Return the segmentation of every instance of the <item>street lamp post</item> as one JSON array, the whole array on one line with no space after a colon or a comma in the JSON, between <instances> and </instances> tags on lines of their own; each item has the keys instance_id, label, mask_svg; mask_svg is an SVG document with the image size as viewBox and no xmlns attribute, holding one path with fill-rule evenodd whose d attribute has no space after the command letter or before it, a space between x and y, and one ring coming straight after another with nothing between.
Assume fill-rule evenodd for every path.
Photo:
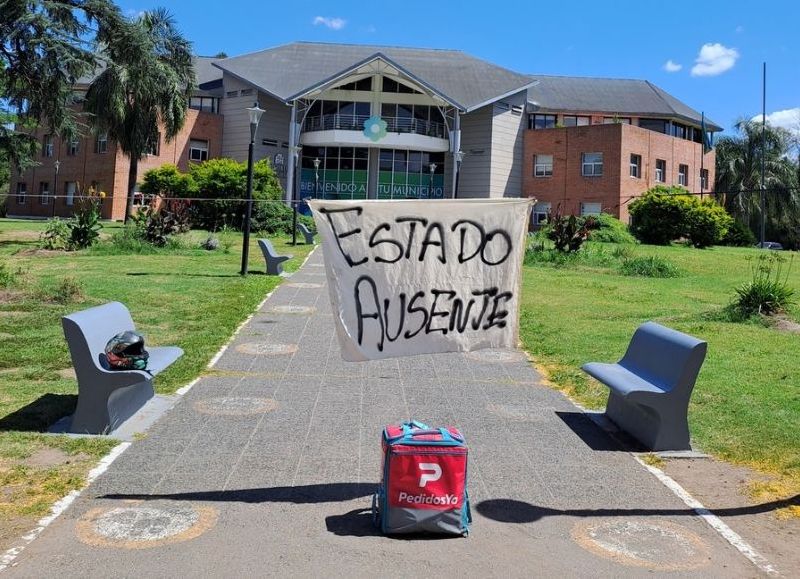
<instances>
[{"instance_id":1,"label":"street lamp post","mask_svg":"<svg viewBox=\"0 0 800 579\"><path fill-rule=\"evenodd\" d=\"M429 191L429 198L433 198L434 194L433 185L433 179L434 173L437 167L437 163L430 163L429 168L430 172Z\"/></svg>"},{"instance_id":2,"label":"street lamp post","mask_svg":"<svg viewBox=\"0 0 800 579\"><path fill-rule=\"evenodd\" d=\"M60 165L60 161L56 160L54 163L54 176L52 205L51 214L52 219L55 215L55 207L57 195L57 182Z\"/></svg>"},{"instance_id":3,"label":"street lamp post","mask_svg":"<svg viewBox=\"0 0 800 579\"><path fill-rule=\"evenodd\" d=\"M247 200L246 204L244 225L241 269L240 274L244 277L248 272L249 244L250 232L250 225L252 210L252 203L254 148L255 137L260 118L265 111L259 107L258 102L255 102L253 107L246 108L249 114L250 126L250 139L248 151L247 180Z\"/></svg>"},{"instance_id":4,"label":"street lamp post","mask_svg":"<svg viewBox=\"0 0 800 579\"><path fill-rule=\"evenodd\" d=\"M313 164L315 171L315 185L314 198L317 198L319 194L319 167L321 162L319 158L313 159Z\"/></svg>"},{"instance_id":5,"label":"street lamp post","mask_svg":"<svg viewBox=\"0 0 800 579\"><path fill-rule=\"evenodd\" d=\"M295 174L295 178L293 183L291 195L293 213L292 232L292 245L297 245L297 220L298 208L297 189L299 185L299 179L297 174ZM297 168L299 164L300 156L300 152L302 151L302 147L296 146L289 152L294 155L295 160L294 167Z\"/></svg>"}]
</instances>

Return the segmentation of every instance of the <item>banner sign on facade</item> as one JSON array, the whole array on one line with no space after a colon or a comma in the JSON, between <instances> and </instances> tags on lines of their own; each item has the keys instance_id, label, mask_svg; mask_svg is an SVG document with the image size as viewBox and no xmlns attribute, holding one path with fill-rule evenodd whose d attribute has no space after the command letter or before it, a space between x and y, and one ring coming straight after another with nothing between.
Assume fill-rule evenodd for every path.
<instances>
[{"instance_id":1,"label":"banner sign on facade","mask_svg":"<svg viewBox=\"0 0 800 579\"><path fill-rule=\"evenodd\" d=\"M359 361L431 353L474 350L484 348L515 348L518 341L518 319L522 262L532 199L490 199L486 200L329 201L309 200L322 243L335 322L345 360Z\"/></svg>"}]
</instances>

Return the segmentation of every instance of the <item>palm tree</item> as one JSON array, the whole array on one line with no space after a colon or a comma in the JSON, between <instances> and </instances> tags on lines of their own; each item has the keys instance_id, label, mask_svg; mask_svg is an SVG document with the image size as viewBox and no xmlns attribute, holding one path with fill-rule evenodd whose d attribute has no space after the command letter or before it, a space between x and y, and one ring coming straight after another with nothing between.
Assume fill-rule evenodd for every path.
<instances>
[{"instance_id":1,"label":"palm tree","mask_svg":"<svg viewBox=\"0 0 800 579\"><path fill-rule=\"evenodd\" d=\"M716 188L718 198L732 215L756 230L760 216L761 163L762 155L762 126L760 122L741 120L735 125L738 135L720 138L716 148ZM773 234L795 236L791 231L793 221L795 229L800 225L800 192L798 188L798 169L789 155L791 145L788 131L767 124L764 136L764 183L766 190L766 217L767 227Z\"/></svg>"},{"instance_id":2,"label":"palm tree","mask_svg":"<svg viewBox=\"0 0 800 579\"><path fill-rule=\"evenodd\" d=\"M191 44L177 29L173 18L165 8L157 8L126 24L104 50L107 60L106 67L91 84L86 95L85 108L90 114L94 128L109 135L130 160L125 221L127 222L132 210L139 162L159 139L159 131L163 130L166 142L172 140L184 125L190 95L195 82Z\"/></svg>"}]
</instances>

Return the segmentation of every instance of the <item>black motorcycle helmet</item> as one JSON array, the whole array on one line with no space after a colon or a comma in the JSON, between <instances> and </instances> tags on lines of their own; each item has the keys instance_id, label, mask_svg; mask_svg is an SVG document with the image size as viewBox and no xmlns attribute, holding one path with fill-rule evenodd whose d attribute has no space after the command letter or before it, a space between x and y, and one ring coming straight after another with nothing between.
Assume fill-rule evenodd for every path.
<instances>
[{"instance_id":1,"label":"black motorcycle helmet","mask_svg":"<svg viewBox=\"0 0 800 579\"><path fill-rule=\"evenodd\" d=\"M126 331L116 335L110 339L106 346L105 351L109 366L113 369L129 369L146 370L149 354L144 346L144 337L140 334L134 331Z\"/></svg>"}]
</instances>

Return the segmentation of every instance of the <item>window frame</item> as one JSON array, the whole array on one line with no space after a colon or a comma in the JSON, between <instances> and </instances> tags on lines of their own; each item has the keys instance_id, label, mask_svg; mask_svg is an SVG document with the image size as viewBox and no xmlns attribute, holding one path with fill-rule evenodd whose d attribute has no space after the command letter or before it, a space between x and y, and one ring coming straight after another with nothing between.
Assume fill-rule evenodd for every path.
<instances>
[{"instance_id":1,"label":"window frame","mask_svg":"<svg viewBox=\"0 0 800 579\"><path fill-rule=\"evenodd\" d=\"M580 204L580 216L585 216L589 215L594 216L600 215L602 212L602 202L583 202L583 200ZM599 210L596 212L590 212L586 211L586 205L599 206Z\"/></svg>"},{"instance_id":2,"label":"window frame","mask_svg":"<svg viewBox=\"0 0 800 579\"><path fill-rule=\"evenodd\" d=\"M533 226L539 226L547 223L552 212L552 202L536 202L532 210Z\"/></svg>"},{"instance_id":3,"label":"window frame","mask_svg":"<svg viewBox=\"0 0 800 579\"><path fill-rule=\"evenodd\" d=\"M654 178L656 182L661 183L666 183L666 169L667 167L666 160L662 159L656 159L655 168ZM659 165L660 162L663 166L661 168Z\"/></svg>"},{"instance_id":4,"label":"window frame","mask_svg":"<svg viewBox=\"0 0 800 579\"><path fill-rule=\"evenodd\" d=\"M688 187L689 175L689 169L687 164L679 164L678 173L678 185Z\"/></svg>"},{"instance_id":5,"label":"window frame","mask_svg":"<svg viewBox=\"0 0 800 579\"><path fill-rule=\"evenodd\" d=\"M160 140L161 136L160 133L156 133L156 137L153 141L148 143L147 148L144 155L151 156L159 156L160 152Z\"/></svg>"},{"instance_id":6,"label":"window frame","mask_svg":"<svg viewBox=\"0 0 800 579\"><path fill-rule=\"evenodd\" d=\"M80 140L76 138L67 143L67 147L66 152L67 156L77 156L80 151Z\"/></svg>"},{"instance_id":7,"label":"window frame","mask_svg":"<svg viewBox=\"0 0 800 579\"><path fill-rule=\"evenodd\" d=\"M564 127L587 126L591 126L591 117L584 115L562 115L562 124ZM575 119L575 124L568 124L567 119ZM581 121L585 121L582 124Z\"/></svg>"},{"instance_id":8,"label":"window frame","mask_svg":"<svg viewBox=\"0 0 800 579\"><path fill-rule=\"evenodd\" d=\"M536 178L545 178L553 176L554 156L553 154L536 154L534 157L534 167L533 176ZM549 157L549 162L541 162L539 157ZM549 171L548 173L547 167L549 167ZM543 170L540 172L540 167Z\"/></svg>"},{"instance_id":9,"label":"window frame","mask_svg":"<svg viewBox=\"0 0 800 579\"><path fill-rule=\"evenodd\" d=\"M40 181L39 184L40 184L39 191L40 205L46 206L50 204L50 197L51 195L49 187L50 183L49 181Z\"/></svg>"},{"instance_id":10,"label":"window frame","mask_svg":"<svg viewBox=\"0 0 800 579\"><path fill-rule=\"evenodd\" d=\"M642 174L641 170L642 166L642 155L631 153L630 155L629 172L631 178L641 179Z\"/></svg>"},{"instance_id":11,"label":"window frame","mask_svg":"<svg viewBox=\"0 0 800 579\"><path fill-rule=\"evenodd\" d=\"M18 205L26 204L27 190L27 182L18 182L16 189L16 201Z\"/></svg>"},{"instance_id":12,"label":"window frame","mask_svg":"<svg viewBox=\"0 0 800 579\"><path fill-rule=\"evenodd\" d=\"M45 158L52 158L54 155L54 138L53 134L48 134L43 137L43 141L42 156Z\"/></svg>"},{"instance_id":13,"label":"window frame","mask_svg":"<svg viewBox=\"0 0 800 579\"><path fill-rule=\"evenodd\" d=\"M584 177L603 177L604 168L603 167L603 152L590 152L588 153L581 153L581 175ZM599 155L599 162L595 161L587 162L586 157L589 155ZM587 167L591 167L591 172L587 172ZM596 170L599 165L599 172Z\"/></svg>"},{"instance_id":14,"label":"window frame","mask_svg":"<svg viewBox=\"0 0 800 579\"><path fill-rule=\"evenodd\" d=\"M545 114L535 113L529 115L528 128L531 130L541 130L553 128L557 128L556 127L558 123L556 114ZM544 120L545 126L540 127L536 128L536 120L541 117ZM548 126L550 120L552 120L552 126Z\"/></svg>"},{"instance_id":15,"label":"window frame","mask_svg":"<svg viewBox=\"0 0 800 579\"><path fill-rule=\"evenodd\" d=\"M108 151L108 132L104 133L98 133L95 138L95 154L106 154Z\"/></svg>"},{"instance_id":16,"label":"window frame","mask_svg":"<svg viewBox=\"0 0 800 579\"><path fill-rule=\"evenodd\" d=\"M709 172L708 169L701 169L700 174L700 185L702 190L704 190L708 189L709 176Z\"/></svg>"},{"instance_id":17,"label":"window frame","mask_svg":"<svg viewBox=\"0 0 800 579\"><path fill-rule=\"evenodd\" d=\"M209 156L209 152L210 144L209 140L205 139L197 139L189 138L189 161L194 162L203 162L208 160ZM198 143L203 143L205 146L205 148L197 148L193 146ZM196 151L200 152L199 158L194 158L192 154Z\"/></svg>"}]
</instances>

